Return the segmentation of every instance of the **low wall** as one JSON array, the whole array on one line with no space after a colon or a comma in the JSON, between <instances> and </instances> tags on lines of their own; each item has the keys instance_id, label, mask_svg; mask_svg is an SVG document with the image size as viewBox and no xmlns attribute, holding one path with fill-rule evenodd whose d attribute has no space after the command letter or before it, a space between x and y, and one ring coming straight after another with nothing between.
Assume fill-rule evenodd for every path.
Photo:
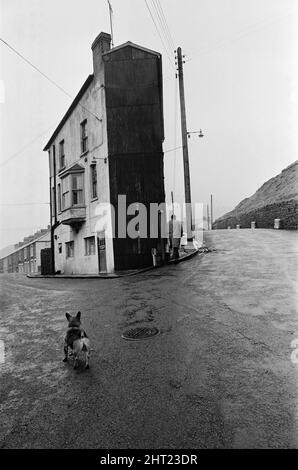
<instances>
[{"instance_id":1,"label":"low wall","mask_svg":"<svg viewBox=\"0 0 298 470\"><path fill-rule=\"evenodd\" d=\"M229 227L235 228L238 223L243 228L251 228L251 221L256 221L256 228L274 228L274 219L280 219L280 228L292 230L298 230L298 202L296 199L265 206L238 216L234 216L228 217L222 220L215 221L213 225L213 229L225 229Z\"/></svg>"}]
</instances>

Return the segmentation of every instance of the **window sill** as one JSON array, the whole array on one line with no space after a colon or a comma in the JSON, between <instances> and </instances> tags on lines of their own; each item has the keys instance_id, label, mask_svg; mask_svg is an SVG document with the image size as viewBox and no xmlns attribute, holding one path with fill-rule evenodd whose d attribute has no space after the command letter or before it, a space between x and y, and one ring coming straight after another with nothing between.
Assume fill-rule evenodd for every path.
<instances>
[{"instance_id":1,"label":"window sill","mask_svg":"<svg viewBox=\"0 0 298 470\"><path fill-rule=\"evenodd\" d=\"M61 210L58 214L59 215L60 215L69 210L79 208L86 208L86 205L84 204L80 205L76 205L68 206L68 207Z\"/></svg>"}]
</instances>

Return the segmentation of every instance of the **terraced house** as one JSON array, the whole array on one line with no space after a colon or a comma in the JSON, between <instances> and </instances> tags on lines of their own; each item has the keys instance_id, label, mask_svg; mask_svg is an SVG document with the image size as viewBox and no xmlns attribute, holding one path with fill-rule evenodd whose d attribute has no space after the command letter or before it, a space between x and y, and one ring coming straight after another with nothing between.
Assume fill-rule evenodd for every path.
<instances>
[{"instance_id":1,"label":"terraced house","mask_svg":"<svg viewBox=\"0 0 298 470\"><path fill-rule=\"evenodd\" d=\"M135 268L152 264L152 248L159 249L160 238L135 238L117 237L119 221L117 209L119 195L125 195L127 207L130 203L141 202L147 206L152 202L160 204L165 201L162 143L164 139L162 93L162 70L160 54L129 42L114 48L110 48L111 36L101 32L92 44L93 62L93 74L88 77L44 149L49 154L51 209L51 226L54 272L69 274L112 272L116 270ZM98 231L98 206L106 203L112 204L116 210L114 238L108 237L105 229ZM126 215L126 223L132 218Z\"/></svg>"},{"instance_id":2,"label":"terraced house","mask_svg":"<svg viewBox=\"0 0 298 470\"><path fill-rule=\"evenodd\" d=\"M10 249L8 254L0 259L0 273L41 273L41 251L50 247L50 232L49 227L47 229L43 229L30 236L25 237L23 241L16 244Z\"/></svg>"}]
</instances>

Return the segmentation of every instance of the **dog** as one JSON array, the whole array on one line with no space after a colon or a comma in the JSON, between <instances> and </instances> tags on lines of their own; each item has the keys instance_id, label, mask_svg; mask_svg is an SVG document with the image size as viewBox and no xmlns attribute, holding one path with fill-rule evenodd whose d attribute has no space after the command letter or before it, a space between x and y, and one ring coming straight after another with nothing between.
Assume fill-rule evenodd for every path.
<instances>
[{"instance_id":1,"label":"dog","mask_svg":"<svg viewBox=\"0 0 298 470\"><path fill-rule=\"evenodd\" d=\"M90 341L85 331L81 327L81 312L79 311L76 316L72 316L68 313L65 314L68 321L68 327L67 332L65 337L64 348L64 352L65 356L62 362L67 362L69 357L68 352L69 347L72 351L74 359L74 369L78 369L78 357L81 352L85 352L85 368L89 370L90 348Z\"/></svg>"}]
</instances>

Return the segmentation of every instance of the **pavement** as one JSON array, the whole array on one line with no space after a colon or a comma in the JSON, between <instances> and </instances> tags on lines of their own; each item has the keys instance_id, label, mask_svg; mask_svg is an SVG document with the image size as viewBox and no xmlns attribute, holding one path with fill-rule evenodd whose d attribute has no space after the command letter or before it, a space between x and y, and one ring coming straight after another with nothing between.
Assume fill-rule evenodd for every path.
<instances>
[{"instance_id":1,"label":"pavement","mask_svg":"<svg viewBox=\"0 0 298 470\"><path fill-rule=\"evenodd\" d=\"M205 232L205 242L211 251L188 261L129 277L112 279L30 279L20 274L1 275L1 309L0 338L5 344L5 362L0 365L0 448L95 448L108 449L169 448L292 448L298 445L297 405L298 391L297 382L298 364L291 361L291 342L298 337L297 294L297 269L298 247L297 231L251 230L226 230ZM67 324L64 312L76 313L79 309L82 313L82 320L93 346L90 370L73 370L71 362L63 363L63 340ZM124 331L135 326L156 326L160 331L159 335L143 341L126 341L121 336Z\"/></svg>"},{"instance_id":2,"label":"pavement","mask_svg":"<svg viewBox=\"0 0 298 470\"><path fill-rule=\"evenodd\" d=\"M31 273L27 274L27 277L32 278L43 278L78 279L113 279L115 278L131 276L155 269L159 269L159 266L155 266L151 265L143 268L115 271L111 273L103 272L95 274L49 274ZM203 247L192 249L186 249L181 246L179 253L179 258L175 259L171 258L166 264L176 264L187 260L198 254L203 248Z\"/></svg>"}]
</instances>

